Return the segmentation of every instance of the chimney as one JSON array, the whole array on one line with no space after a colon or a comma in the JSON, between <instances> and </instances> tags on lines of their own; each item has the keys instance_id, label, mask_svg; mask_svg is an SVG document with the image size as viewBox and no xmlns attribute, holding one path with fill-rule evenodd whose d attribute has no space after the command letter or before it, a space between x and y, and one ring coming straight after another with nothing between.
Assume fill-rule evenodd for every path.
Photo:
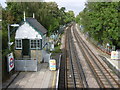
<instances>
[{"instance_id":1,"label":"chimney","mask_svg":"<svg viewBox=\"0 0 120 90\"><path fill-rule=\"evenodd\" d=\"M26 19L25 14L25 10L24 12L24 21L26 21L26 20L25 17Z\"/></svg>"},{"instance_id":2,"label":"chimney","mask_svg":"<svg viewBox=\"0 0 120 90\"><path fill-rule=\"evenodd\" d=\"M35 14L33 12L33 18L35 18Z\"/></svg>"}]
</instances>

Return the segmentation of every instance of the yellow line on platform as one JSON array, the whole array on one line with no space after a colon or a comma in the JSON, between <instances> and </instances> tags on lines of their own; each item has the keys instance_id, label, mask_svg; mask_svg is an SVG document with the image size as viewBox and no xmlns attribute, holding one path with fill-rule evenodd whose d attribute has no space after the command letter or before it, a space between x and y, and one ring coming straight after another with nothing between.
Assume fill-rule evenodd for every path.
<instances>
[{"instance_id":1,"label":"yellow line on platform","mask_svg":"<svg viewBox=\"0 0 120 90\"><path fill-rule=\"evenodd\" d=\"M55 84L56 76L56 72L55 70L53 79L52 84L52 90L55 88Z\"/></svg>"}]
</instances>

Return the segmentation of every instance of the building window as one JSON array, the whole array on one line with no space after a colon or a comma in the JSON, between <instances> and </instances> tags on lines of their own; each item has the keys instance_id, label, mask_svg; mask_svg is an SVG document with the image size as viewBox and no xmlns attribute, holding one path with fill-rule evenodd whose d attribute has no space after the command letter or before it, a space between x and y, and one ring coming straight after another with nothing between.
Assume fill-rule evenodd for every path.
<instances>
[{"instance_id":1,"label":"building window","mask_svg":"<svg viewBox=\"0 0 120 90\"><path fill-rule=\"evenodd\" d=\"M22 40L17 40L15 41L16 45L16 49L22 49Z\"/></svg>"},{"instance_id":2,"label":"building window","mask_svg":"<svg viewBox=\"0 0 120 90\"><path fill-rule=\"evenodd\" d=\"M31 40L31 49L40 49L40 40Z\"/></svg>"}]
</instances>

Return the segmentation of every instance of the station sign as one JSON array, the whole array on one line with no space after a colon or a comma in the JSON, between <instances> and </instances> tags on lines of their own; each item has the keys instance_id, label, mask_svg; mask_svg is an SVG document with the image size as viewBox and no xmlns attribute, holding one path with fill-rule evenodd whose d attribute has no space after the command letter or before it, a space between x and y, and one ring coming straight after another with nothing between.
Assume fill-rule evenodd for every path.
<instances>
[{"instance_id":1,"label":"station sign","mask_svg":"<svg viewBox=\"0 0 120 90\"><path fill-rule=\"evenodd\" d=\"M112 51L111 54L111 59L116 59L116 51Z\"/></svg>"},{"instance_id":2,"label":"station sign","mask_svg":"<svg viewBox=\"0 0 120 90\"><path fill-rule=\"evenodd\" d=\"M120 52L116 51L112 51L111 54L111 59L117 60L115 59L120 59Z\"/></svg>"},{"instance_id":3,"label":"station sign","mask_svg":"<svg viewBox=\"0 0 120 90\"><path fill-rule=\"evenodd\" d=\"M14 67L14 60L13 53L11 53L7 55L8 59L7 57L8 67L8 71L10 72Z\"/></svg>"},{"instance_id":4,"label":"station sign","mask_svg":"<svg viewBox=\"0 0 120 90\"><path fill-rule=\"evenodd\" d=\"M50 70L56 70L56 60L55 59L51 59L50 61L49 59L49 66Z\"/></svg>"}]
</instances>

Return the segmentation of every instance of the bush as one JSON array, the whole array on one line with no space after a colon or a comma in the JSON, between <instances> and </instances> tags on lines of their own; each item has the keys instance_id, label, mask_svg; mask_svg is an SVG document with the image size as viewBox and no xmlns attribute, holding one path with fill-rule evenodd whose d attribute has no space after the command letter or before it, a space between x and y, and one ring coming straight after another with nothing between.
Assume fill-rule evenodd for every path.
<instances>
[{"instance_id":1,"label":"bush","mask_svg":"<svg viewBox=\"0 0 120 90\"><path fill-rule=\"evenodd\" d=\"M55 50L53 51L50 52L52 53L62 53L61 49L60 48L60 44L59 46L55 46Z\"/></svg>"}]
</instances>

